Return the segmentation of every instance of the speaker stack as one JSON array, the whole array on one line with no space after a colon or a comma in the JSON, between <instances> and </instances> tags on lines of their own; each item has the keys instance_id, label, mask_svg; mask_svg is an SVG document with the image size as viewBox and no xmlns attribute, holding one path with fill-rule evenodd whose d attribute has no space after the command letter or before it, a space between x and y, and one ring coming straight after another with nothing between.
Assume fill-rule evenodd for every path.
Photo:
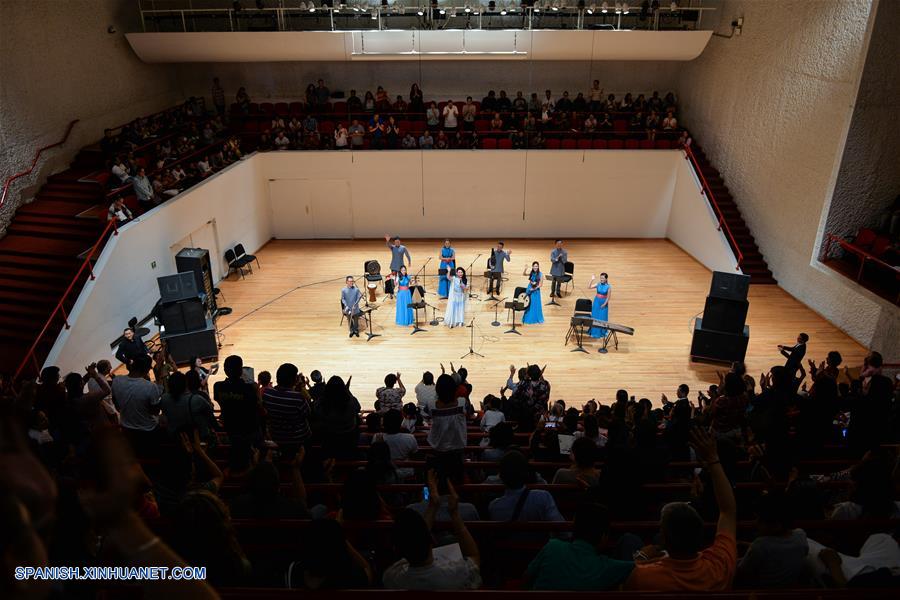
<instances>
[{"instance_id":1,"label":"speaker stack","mask_svg":"<svg viewBox=\"0 0 900 600\"><path fill-rule=\"evenodd\" d=\"M696 318L691 348L691 359L718 362L744 361L749 340L749 326L745 325L749 305L747 298L750 277L742 274L720 272L716 271L713 275L709 294L706 299L703 317Z\"/></svg>"},{"instance_id":2,"label":"speaker stack","mask_svg":"<svg viewBox=\"0 0 900 600\"><path fill-rule=\"evenodd\" d=\"M214 302L210 276L208 292L204 280L191 270L157 278L161 298L158 309L158 318L162 327L160 338L166 346L171 357L179 365L188 363L192 357L197 356L205 360L217 358L218 354L215 325L209 313L209 302Z\"/></svg>"}]
</instances>

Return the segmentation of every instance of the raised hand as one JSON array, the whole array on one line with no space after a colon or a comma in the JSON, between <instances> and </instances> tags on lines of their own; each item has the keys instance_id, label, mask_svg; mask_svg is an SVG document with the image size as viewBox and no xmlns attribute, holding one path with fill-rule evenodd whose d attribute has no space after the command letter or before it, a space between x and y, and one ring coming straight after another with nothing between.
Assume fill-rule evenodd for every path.
<instances>
[{"instance_id":1,"label":"raised hand","mask_svg":"<svg viewBox=\"0 0 900 600\"><path fill-rule=\"evenodd\" d=\"M719 460L717 450L716 440L706 431L699 427L693 427L690 432L690 443L700 461L707 464L714 463Z\"/></svg>"}]
</instances>

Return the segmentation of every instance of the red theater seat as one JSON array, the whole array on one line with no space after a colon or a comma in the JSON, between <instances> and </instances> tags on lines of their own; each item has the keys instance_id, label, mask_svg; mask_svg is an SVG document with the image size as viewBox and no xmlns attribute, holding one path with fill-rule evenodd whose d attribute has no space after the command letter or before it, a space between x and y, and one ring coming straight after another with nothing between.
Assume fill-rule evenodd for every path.
<instances>
[{"instance_id":1,"label":"red theater seat","mask_svg":"<svg viewBox=\"0 0 900 600\"><path fill-rule=\"evenodd\" d=\"M577 145L575 139L571 138L566 138L562 140L561 145L562 149L576 149Z\"/></svg>"},{"instance_id":2,"label":"red theater seat","mask_svg":"<svg viewBox=\"0 0 900 600\"><path fill-rule=\"evenodd\" d=\"M608 148L611 149L620 149L624 148L624 142L620 139L613 139L608 141Z\"/></svg>"},{"instance_id":3,"label":"red theater seat","mask_svg":"<svg viewBox=\"0 0 900 600\"><path fill-rule=\"evenodd\" d=\"M639 149L640 147L639 141L634 139L627 139L625 142L625 148L628 149Z\"/></svg>"},{"instance_id":4,"label":"red theater seat","mask_svg":"<svg viewBox=\"0 0 900 600\"><path fill-rule=\"evenodd\" d=\"M512 141L508 138L502 138L498 140L498 147L501 149L512 149Z\"/></svg>"},{"instance_id":5,"label":"red theater seat","mask_svg":"<svg viewBox=\"0 0 900 600\"><path fill-rule=\"evenodd\" d=\"M545 143L545 149L560 149L561 145L561 141L557 138L548 138Z\"/></svg>"},{"instance_id":6,"label":"red theater seat","mask_svg":"<svg viewBox=\"0 0 900 600\"><path fill-rule=\"evenodd\" d=\"M608 149L608 144L607 140L601 138L597 138L592 141L591 146L594 149Z\"/></svg>"},{"instance_id":7,"label":"red theater seat","mask_svg":"<svg viewBox=\"0 0 900 600\"><path fill-rule=\"evenodd\" d=\"M640 141L639 146L642 149L653 149L656 147L653 140L646 139Z\"/></svg>"},{"instance_id":8,"label":"red theater seat","mask_svg":"<svg viewBox=\"0 0 900 600\"><path fill-rule=\"evenodd\" d=\"M592 147L592 141L588 138L582 138L578 140L578 144L577 145L579 149L591 149Z\"/></svg>"},{"instance_id":9,"label":"red theater seat","mask_svg":"<svg viewBox=\"0 0 900 600\"><path fill-rule=\"evenodd\" d=\"M484 149L497 149L498 144L496 139L492 138L483 138L481 146Z\"/></svg>"}]
</instances>

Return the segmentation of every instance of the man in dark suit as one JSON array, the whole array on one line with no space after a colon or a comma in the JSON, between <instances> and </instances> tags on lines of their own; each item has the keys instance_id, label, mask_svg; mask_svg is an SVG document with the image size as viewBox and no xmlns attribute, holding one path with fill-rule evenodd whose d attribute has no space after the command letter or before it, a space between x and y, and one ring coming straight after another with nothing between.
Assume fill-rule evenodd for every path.
<instances>
[{"instance_id":1,"label":"man in dark suit","mask_svg":"<svg viewBox=\"0 0 900 600\"><path fill-rule=\"evenodd\" d=\"M806 344L810 337L805 333L800 333L797 338L797 343L792 346L778 345L781 354L786 357L785 367L793 375L802 365L802 361L806 353Z\"/></svg>"}]
</instances>

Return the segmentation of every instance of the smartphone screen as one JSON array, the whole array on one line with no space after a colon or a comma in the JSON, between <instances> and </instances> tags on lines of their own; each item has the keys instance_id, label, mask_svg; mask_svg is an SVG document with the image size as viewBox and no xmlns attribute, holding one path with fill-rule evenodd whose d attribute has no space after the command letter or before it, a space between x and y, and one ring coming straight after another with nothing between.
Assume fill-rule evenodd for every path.
<instances>
[{"instance_id":1,"label":"smartphone screen","mask_svg":"<svg viewBox=\"0 0 900 600\"><path fill-rule=\"evenodd\" d=\"M423 499L427 502L430 498L430 492L428 487L427 485L423 487Z\"/></svg>"}]
</instances>

